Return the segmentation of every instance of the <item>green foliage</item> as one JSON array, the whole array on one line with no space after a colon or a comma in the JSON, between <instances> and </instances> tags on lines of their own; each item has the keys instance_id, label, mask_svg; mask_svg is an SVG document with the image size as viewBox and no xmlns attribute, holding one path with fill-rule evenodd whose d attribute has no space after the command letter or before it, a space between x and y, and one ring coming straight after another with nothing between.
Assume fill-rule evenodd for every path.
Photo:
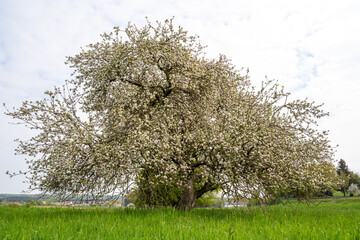
<instances>
[{"instance_id":1,"label":"green foliage","mask_svg":"<svg viewBox=\"0 0 360 240\"><path fill-rule=\"evenodd\" d=\"M142 171L137 179L137 187L133 190L129 196L130 202L134 203L136 207L140 208L149 207L153 208L154 207L161 207L168 206L173 207L178 203L181 193L181 189L178 185L175 180L164 183L155 183L157 182L154 178L155 173L151 173L148 171ZM156 184L149 184L153 182Z\"/></svg>"},{"instance_id":2,"label":"green foliage","mask_svg":"<svg viewBox=\"0 0 360 240\"><path fill-rule=\"evenodd\" d=\"M349 175L350 173L350 171L345 161L346 160L340 159L338 163L337 171L338 175L340 175L342 171L345 175Z\"/></svg>"},{"instance_id":3,"label":"green foliage","mask_svg":"<svg viewBox=\"0 0 360 240\"><path fill-rule=\"evenodd\" d=\"M219 195L219 190L215 190L215 191L208 192L196 200L195 207L210 207L212 206L217 207L221 207L222 203L221 200L218 195Z\"/></svg>"},{"instance_id":4,"label":"green foliage","mask_svg":"<svg viewBox=\"0 0 360 240\"><path fill-rule=\"evenodd\" d=\"M346 160L341 159L338 164L337 171L338 177L340 182L338 185L338 190L342 191L344 198L347 194L347 191L352 196L357 193L355 193L355 188L356 190L355 184L359 189L360 185L360 175L357 173L352 172L348 167L345 161ZM353 185L351 191L350 193L349 189L351 185Z\"/></svg>"},{"instance_id":5,"label":"green foliage","mask_svg":"<svg viewBox=\"0 0 360 240\"><path fill-rule=\"evenodd\" d=\"M352 184L356 184L360 189L360 175L358 173L350 172L350 178L349 182L350 186Z\"/></svg>"},{"instance_id":6,"label":"green foliage","mask_svg":"<svg viewBox=\"0 0 360 240\"><path fill-rule=\"evenodd\" d=\"M33 200L29 201L27 201L24 206L28 208L33 207L31 206L36 206L36 202Z\"/></svg>"},{"instance_id":7,"label":"green foliage","mask_svg":"<svg viewBox=\"0 0 360 240\"><path fill-rule=\"evenodd\" d=\"M271 197L267 199L255 198L257 199L250 199L247 203L247 207L261 206L268 205L277 205L281 203L281 198L277 197Z\"/></svg>"}]
</instances>

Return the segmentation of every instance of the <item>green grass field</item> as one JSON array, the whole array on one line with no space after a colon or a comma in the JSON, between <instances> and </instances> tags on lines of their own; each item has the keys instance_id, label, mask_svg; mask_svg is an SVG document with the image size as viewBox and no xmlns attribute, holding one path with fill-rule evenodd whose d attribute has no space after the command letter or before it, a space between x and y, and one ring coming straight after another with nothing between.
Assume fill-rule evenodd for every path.
<instances>
[{"instance_id":1,"label":"green grass field","mask_svg":"<svg viewBox=\"0 0 360 240\"><path fill-rule=\"evenodd\" d=\"M348 198L346 199L330 199L310 205L294 203L289 205L235 209L195 209L189 212L182 212L171 209L143 210L130 209L100 208L77 209L71 208L35 208L13 207L0 207L0 239L360 239L360 198Z\"/></svg>"}]
</instances>

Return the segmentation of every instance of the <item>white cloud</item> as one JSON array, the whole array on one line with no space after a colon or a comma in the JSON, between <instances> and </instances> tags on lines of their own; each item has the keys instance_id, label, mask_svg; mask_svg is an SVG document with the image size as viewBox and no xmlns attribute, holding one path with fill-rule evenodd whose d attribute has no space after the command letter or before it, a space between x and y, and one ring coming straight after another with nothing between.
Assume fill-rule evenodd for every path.
<instances>
[{"instance_id":1,"label":"white cloud","mask_svg":"<svg viewBox=\"0 0 360 240\"><path fill-rule=\"evenodd\" d=\"M297 97L310 99L320 103L325 103L325 109L331 112L331 116L321 122L321 127L330 129L330 136L335 144L340 144L337 157L345 159L353 170L360 172L360 162L356 159L359 155L360 131L357 125L360 119L359 113L360 69L360 27L358 27L360 4L357 0L333 1L275 1L233 1L229 0L215 1L194 0L174 1L128 1L106 0L53 1L41 0L28 1L24 0L4 0L0 4L0 100L12 106L19 106L22 100L41 98L44 91L62 83L72 72L63 64L66 55L75 55L80 48L99 40L99 33L111 31L113 26L118 25L124 28L130 20L139 26L146 24L145 15L152 21L175 17L175 23L181 25L192 34L198 34L202 43L209 46L206 51L210 57L217 57L219 53L223 53L229 57L238 68L249 67L252 81L256 83L262 82L266 74L269 78L275 78ZM26 168L20 158L12 158L14 145L12 139L22 136L23 128L10 128L7 123L10 119L0 114L0 123L2 127L0 169ZM20 186L17 182L5 180L0 171L1 182L7 181L7 185L20 190ZM0 192L9 190L0 187Z\"/></svg>"}]
</instances>

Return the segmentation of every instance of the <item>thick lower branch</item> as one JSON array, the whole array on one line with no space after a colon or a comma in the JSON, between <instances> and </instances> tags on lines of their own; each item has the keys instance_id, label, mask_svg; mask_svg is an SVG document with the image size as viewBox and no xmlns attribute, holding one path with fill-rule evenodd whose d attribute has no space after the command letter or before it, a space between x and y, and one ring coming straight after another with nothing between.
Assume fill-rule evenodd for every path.
<instances>
[{"instance_id":1,"label":"thick lower branch","mask_svg":"<svg viewBox=\"0 0 360 240\"><path fill-rule=\"evenodd\" d=\"M200 198L202 195L208 192L210 192L218 189L219 187L219 185L218 184L214 184L210 182L206 182L202 188L196 191L196 199Z\"/></svg>"}]
</instances>

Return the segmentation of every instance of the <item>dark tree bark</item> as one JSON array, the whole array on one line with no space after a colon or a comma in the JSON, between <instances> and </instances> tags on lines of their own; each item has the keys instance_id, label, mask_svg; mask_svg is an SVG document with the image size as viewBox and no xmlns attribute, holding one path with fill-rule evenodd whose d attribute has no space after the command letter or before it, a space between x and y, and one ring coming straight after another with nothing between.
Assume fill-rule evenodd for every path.
<instances>
[{"instance_id":1,"label":"dark tree bark","mask_svg":"<svg viewBox=\"0 0 360 240\"><path fill-rule=\"evenodd\" d=\"M206 182L200 189L196 190L195 187L195 182L196 176L193 176L192 178L187 181L187 185L185 186L184 187L181 196L177 205L176 206L177 209L185 210L189 210L193 208L195 206L196 200L203 196L205 193L213 191L219 188L219 186L210 182Z\"/></svg>"},{"instance_id":2,"label":"dark tree bark","mask_svg":"<svg viewBox=\"0 0 360 240\"><path fill-rule=\"evenodd\" d=\"M189 210L193 208L195 204L197 198L196 197L196 193L194 183L194 179L192 178L193 179L189 179L186 186L185 185L180 198L180 199L176 207L176 209L185 210Z\"/></svg>"}]
</instances>

